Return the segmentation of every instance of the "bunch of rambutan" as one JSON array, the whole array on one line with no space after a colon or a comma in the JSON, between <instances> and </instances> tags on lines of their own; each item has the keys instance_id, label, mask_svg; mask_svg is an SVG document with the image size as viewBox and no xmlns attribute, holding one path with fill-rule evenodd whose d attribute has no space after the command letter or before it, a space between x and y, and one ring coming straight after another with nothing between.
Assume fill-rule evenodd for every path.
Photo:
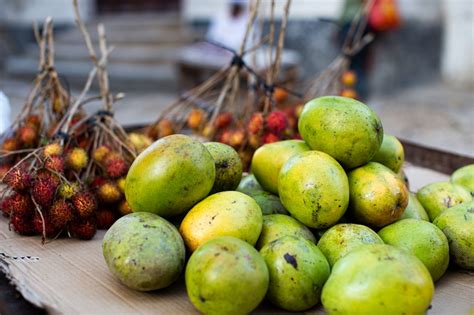
<instances>
[{"instance_id":1,"label":"bunch of rambutan","mask_svg":"<svg viewBox=\"0 0 474 315\"><path fill-rule=\"evenodd\" d=\"M65 151L62 145L57 142L53 142L41 148L33 158L11 168L5 175L2 181L6 186L0 206L4 216L9 217L9 221L13 230L22 235L41 235L45 238L54 238L63 234L72 236L81 239L91 239L96 231L96 221L95 214L98 204L94 194L78 181L78 173L87 165L83 160L88 158L85 150L80 148L71 148Z\"/></svg>"},{"instance_id":2,"label":"bunch of rambutan","mask_svg":"<svg viewBox=\"0 0 474 315\"><path fill-rule=\"evenodd\" d=\"M96 221L98 229L107 229L121 216L131 213L131 210L125 198L125 178L131 164L124 155L106 145L101 145L92 151L92 160L99 167L95 177L90 183L90 188L98 201L98 209L96 212Z\"/></svg>"}]
</instances>

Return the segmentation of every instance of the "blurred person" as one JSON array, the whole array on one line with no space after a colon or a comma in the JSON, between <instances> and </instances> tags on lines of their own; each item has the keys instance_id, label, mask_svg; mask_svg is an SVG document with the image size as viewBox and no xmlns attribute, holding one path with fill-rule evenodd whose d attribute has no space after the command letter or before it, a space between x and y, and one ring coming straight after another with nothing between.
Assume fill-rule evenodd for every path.
<instances>
[{"instance_id":1,"label":"blurred person","mask_svg":"<svg viewBox=\"0 0 474 315\"><path fill-rule=\"evenodd\" d=\"M371 4L369 0L345 0L340 20L340 29L338 37L339 43L343 45L350 29L354 17L362 11L366 5L370 5L367 14L367 23L363 32L363 35L370 33L374 34L374 40L363 48L363 49L351 58L350 63L350 69L354 71L357 76L357 80L355 88L357 93L361 99L366 99L369 93L368 82L368 77L373 57L374 51L373 47L375 39L383 32L395 29L400 25L400 18L397 5L395 0L372 0Z\"/></svg>"},{"instance_id":2,"label":"blurred person","mask_svg":"<svg viewBox=\"0 0 474 315\"><path fill-rule=\"evenodd\" d=\"M208 40L219 43L234 50L238 50L245 34L248 17L248 0L231 0L227 5L226 10L219 13L212 18L206 37Z\"/></svg>"}]
</instances>

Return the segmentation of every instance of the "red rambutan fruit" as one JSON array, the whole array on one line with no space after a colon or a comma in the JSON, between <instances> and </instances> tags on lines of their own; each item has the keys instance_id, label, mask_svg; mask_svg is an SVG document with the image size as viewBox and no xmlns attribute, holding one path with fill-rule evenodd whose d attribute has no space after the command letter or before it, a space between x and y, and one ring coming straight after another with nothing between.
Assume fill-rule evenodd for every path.
<instances>
[{"instance_id":1,"label":"red rambutan fruit","mask_svg":"<svg viewBox=\"0 0 474 315\"><path fill-rule=\"evenodd\" d=\"M69 230L73 237L84 240L88 240L92 239L96 232L97 228L95 221L93 218L86 218L88 219L78 220L71 222L69 226Z\"/></svg>"},{"instance_id":2,"label":"red rambutan fruit","mask_svg":"<svg viewBox=\"0 0 474 315\"><path fill-rule=\"evenodd\" d=\"M247 124L247 128L250 133L253 134L257 134L263 129L264 125L264 121L263 114L260 112L256 112L258 113L254 113L250 119L249 123Z\"/></svg>"},{"instance_id":3,"label":"red rambutan fruit","mask_svg":"<svg viewBox=\"0 0 474 315\"><path fill-rule=\"evenodd\" d=\"M3 216L8 217L10 216L11 212L11 200L12 200L11 196L9 196L3 198L0 204L0 209L2 212Z\"/></svg>"},{"instance_id":4,"label":"red rambutan fruit","mask_svg":"<svg viewBox=\"0 0 474 315\"><path fill-rule=\"evenodd\" d=\"M23 216L32 216L34 210L33 205L33 204L29 195L22 193L18 193L16 192L9 196L10 200L10 213L14 215Z\"/></svg>"},{"instance_id":5,"label":"red rambutan fruit","mask_svg":"<svg viewBox=\"0 0 474 315\"><path fill-rule=\"evenodd\" d=\"M92 159L98 163L102 163L106 157L110 152L110 148L109 147L105 145L102 145L98 147L92 152Z\"/></svg>"},{"instance_id":6,"label":"red rambutan fruit","mask_svg":"<svg viewBox=\"0 0 474 315\"><path fill-rule=\"evenodd\" d=\"M45 161L44 167L47 169L60 173L64 172L64 168L65 162L63 157L58 155L52 155L54 156L49 156Z\"/></svg>"},{"instance_id":7,"label":"red rambutan fruit","mask_svg":"<svg viewBox=\"0 0 474 315\"><path fill-rule=\"evenodd\" d=\"M276 134L277 134L286 129L287 125L287 118L284 112L280 111L273 111L268 115L267 120L267 128L272 132Z\"/></svg>"},{"instance_id":8,"label":"red rambutan fruit","mask_svg":"<svg viewBox=\"0 0 474 315\"><path fill-rule=\"evenodd\" d=\"M231 113L229 112L221 112L223 113L218 113L220 114L216 117L215 124L216 128L220 129L225 128L231 124L233 119L233 117Z\"/></svg>"},{"instance_id":9,"label":"red rambutan fruit","mask_svg":"<svg viewBox=\"0 0 474 315\"><path fill-rule=\"evenodd\" d=\"M26 124L32 127L36 130L40 130L39 129L41 125L41 120L40 116L36 115L31 115L26 118Z\"/></svg>"},{"instance_id":10,"label":"red rambutan fruit","mask_svg":"<svg viewBox=\"0 0 474 315\"><path fill-rule=\"evenodd\" d=\"M96 214L96 221L97 229L108 229L116 220L116 216L114 212L112 210L108 209L101 209L97 211L96 210L95 216Z\"/></svg>"},{"instance_id":11,"label":"red rambutan fruit","mask_svg":"<svg viewBox=\"0 0 474 315\"><path fill-rule=\"evenodd\" d=\"M60 229L64 227L73 220L74 216L72 207L66 201L61 199L54 202L52 206L49 210L49 217L52 225Z\"/></svg>"},{"instance_id":12,"label":"red rambutan fruit","mask_svg":"<svg viewBox=\"0 0 474 315\"><path fill-rule=\"evenodd\" d=\"M67 167L73 170L78 171L86 167L88 162L88 158L87 154L85 150L81 148L75 147L67 153L65 162Z\"/></svg>"},{"instance_id":13,"label":"red rambutan fruit","mask_svg":"<svg viewBox=\"0 0 474 315\"><path fill-rule=\"evenodd\" d=\"M5 151L14 151L19 149L20 148L20 144L18 140L15 138L9 138L5 140L2 145L2 149Z\"/></svg>"},{"instance_id":14,"label":"red rambutan fruit","mask_svg":"<svg viewBox=\"0 0 474 315\"><path fill-rule=\"evenodd\" d=\"M123 176L127 174L129 166L128 165L124 158L117 154L108 154L110 155L105 158L104 162L107 174L109 176L112 178L118 178Z\"/></svg>"},{"instance_id":15,"label":"red rambutan fruit","mask_svg":"<svg viewBox=\"0 0 474 315\"><path fill-rule=\"evenodd\" d=\"M61 155L63 152L63 147L58 143L50 143L44 147L43 152L44 156L47 157L58 155Z\"/></svg>"},{"instance_id":16,"label":"red rambutan fruit","mask_svg":"<svg viewBox=\"0 0 474 315\"><path fill-rule=\"evenodd\" d=\"M27 146L30 146L34 144L38 138L38 134L36 129L32 126L30 125L26 125L19 128L19 137L22 143Z\"/></svg>"},{"instance_id":17,"label":"red rambutan fruit","mask_svg":"<svg viewBox=\"0 0 474 315\"><path fill-rule=\"evenodd\" d=\"M263 143L266 144L275 142L279 141L279 137L276 135L270 132L268 132L264 134L262 138Z\"/></svg>"},{"instance_id":18,"label":"red rambutan fruit","mask_svg":"<svg viewBox=\"0 0 474 315\"><path fill-rule=\"evenodd\" d=\"M132 213L133 211L126 200L125 199L121 201L118 207L118 209L121 215L126 215Z\"/></svg>"},{"instance_id":19,"label":"red rambutan fruit","mask_svg":"<svg viewBox=\"0 0 474 315\"><path fill-rule=\"evenodd\" d=\"M16 215L12 215L10 219L10 223L13 228L14 231L21 235L33 235L34 233L34 228L33 224L32 217Z\"/></svg>"},{"instance_id":20,"label":"red rambutan fruit","mask_svg":"<svg viewBox=\"0 0 474 315\"><path fill-rule=\"evenodd\" d=\"M37 178L32 188L32 195L35 201L41 206L46 208L50 206L53 200L56 190L58 186L52 178L54 177L45 177L43 178Z\"/></svg>"},{"instance_id":21,"label":"red rambutan fruit","mask_svg":"<svg viewBox=\"0 0 474 315\"><path fill-rule=\"evenodd\" d=\"M20 191L24 190L30 187L31 187L32 177L31 175L28 171L21 167L14 167L16 168L10 170L3 179L3 183L15 190Z\"/></svg>"},{"instance_id":22,"label":"red rambutan fruit","mask_svg":"<svg viewBox=\"0 0 474 315\"><path fill-rule=\"evenodd\" d=\"M60 229L54 226L52 223L51 219L47 214L43 213L43 217L37 212L35 212L35 214L33 218L33 222L32 222L34 230L36 234L43 235L43 227L46 237L52 238L50 237L55 237L58 233ZM44 226L43 223L43 218L44 220Z\"/></svg>"},{"instance_id":23,"label":"red rambutan fruit","mask_svg":"<svg viewBox=\"0 0 474 315\"><path fill-rule=\"evenodd\" d=\"M96 192L97 195L100 201L106 203L113 203L117 202L121 199L122 195L116 183L109 181L108 181L97 187Z\"/></svg>"},{"instance_id":24,"label":"red rambutan fruit","mask_svg":"<svg viewBox=\"0 0 474 315\"><path fill-rule=\"evenodd\" d=\"M97 203L96 199L93 194L87 191L83 191L78 193L72 197L72 203L77 212L77 214L82 218L90 217L97 208Z\"/></svg>"}]
</instances>

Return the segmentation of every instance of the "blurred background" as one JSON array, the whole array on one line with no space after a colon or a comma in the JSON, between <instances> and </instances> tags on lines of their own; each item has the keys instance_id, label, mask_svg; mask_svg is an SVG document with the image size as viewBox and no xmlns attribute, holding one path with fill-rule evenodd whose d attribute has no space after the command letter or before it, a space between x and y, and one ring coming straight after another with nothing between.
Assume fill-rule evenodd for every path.
<instances>
[{"instance_id":1,"label":"blurred background","mask_svg":"<svg viewBox=\"0 0 474 315\"><path fill-rule=\"evenodd\" d=\"M380 115L386 132L410 141L474 157L474 1L470 0L394 0L400 25L383 30L375 30L375 40L354 59L352 67L357 75L356 89L359 97ZM110 56L109 73L113 92L124 92L127 97L116 105L116 118L125 125L150 122L181 92L204 80L230 60L231 55L210 44L197 43L199 39L207 38L234 48L241 38L247 16L247 1L241 0L78 0L82 15L93 32L98 22L105 23L109 43L116 47ZM26 98L38 68L38 50L32 30L33 20L41 24L46 16L52 16L54 20L56 43L56 67L74 93L80 90L91 68L91 63L81 35L75 27L71 1L59 0L0 0L0 90L9 100L12 112L2 111L2 120L18 112ZM347 26L363 0L293 0L285 40L284 68L293 73L298 82L312 78L328 66L341 50L341 37L347 30ZM268 32L268 21L263 21L263 32ZM277 13L285 1L277 0ZM270 0L263 0L263 5L269 5ZM296 83L292 89L299 90Z\"/></svg>"}]
</instances>

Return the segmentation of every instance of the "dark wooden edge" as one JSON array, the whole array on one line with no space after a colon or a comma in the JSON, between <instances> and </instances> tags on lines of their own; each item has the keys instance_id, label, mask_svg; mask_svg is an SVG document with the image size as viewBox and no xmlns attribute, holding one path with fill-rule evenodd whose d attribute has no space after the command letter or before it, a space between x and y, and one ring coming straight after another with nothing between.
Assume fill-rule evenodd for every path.
<instances>
[{"instance_id":1,"label":"dark wooden edge","mask_svg":"<svg viewBox=\"0 0 474 315\"><path fill-rule=\"evenodd\" d=\"M449 175L459 168L470 164L474 164L474 158L446 151L428 147L405 140L400 139L404 147L405 153L405 160L415 165L437 171Z\"/></svg>"},{"instance_id":2,"label":"dark wooden edge","mask_svg":"<svg viewBox=\"0 0 474 315\"><path fill-rule=\"evenodd\" d=\"M46 310L39 308L28 301L22 296L10 282L10 281L0 269L0 314L5 315L40 315L47 314Z\"/></svg>"},{"instance_id":3,"label":"dark wooden edge","mask_svg":"<svg viewBox=\"0 0 474 315\"><path fill-rule=\"evenodd\" d=\"M405 160L416 166L427 168L449 175L453 173L457 169L465 165L474 164L474 157L471 157L455 153L429 147L406 140L400 139L404 147L405 153ZM130 125L125 127L126 132L136 131L144 128L144 125Z\"/></svg>"}]
</instances>

